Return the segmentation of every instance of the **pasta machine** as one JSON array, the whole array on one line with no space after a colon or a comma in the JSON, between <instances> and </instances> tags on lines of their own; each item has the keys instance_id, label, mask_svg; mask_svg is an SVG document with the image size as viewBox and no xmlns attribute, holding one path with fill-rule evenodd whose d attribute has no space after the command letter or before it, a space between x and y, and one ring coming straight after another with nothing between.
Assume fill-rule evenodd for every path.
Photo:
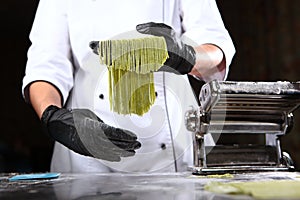
<instances>
[{"instance_id":1,"label":"pasta machine","mask_svg":"<svg viewBox=\"0 0 300 200\"><path fill-rule=\"evenodd\" d=\"M199 98L200 104L198 108L192 108L186 112L185 119L185 124L187 129L192 132L193 138L194 164L192 167L193 174L231 173L263 171L287 171L294 170L293 162L288 153L282 151L280 141L281 137L288 133L291 129L293 125L293 111L299 107L300 101L300 82L279 81L269 82L250 82L246 81L242 82L234 81L212 81L204 84L200 91Z\"/></svg>"}]
</instances>

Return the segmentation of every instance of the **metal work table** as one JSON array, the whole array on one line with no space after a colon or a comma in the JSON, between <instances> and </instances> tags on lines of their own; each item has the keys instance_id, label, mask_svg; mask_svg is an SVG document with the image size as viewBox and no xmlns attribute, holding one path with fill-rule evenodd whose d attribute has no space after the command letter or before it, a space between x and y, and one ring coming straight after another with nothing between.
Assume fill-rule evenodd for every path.
<instances>
[{"instance_id":1,"label":"metal work table","mask_svg":"<svg viewBox=\"0 0 300 200\"><path fill-rule=\"evenodd\" d=\"M144 173L140 174L93 174L61 174L59 178L46 180L16 181L11 182L7 179L13 174L2 174L0 181L0 199L77 199L103 199L108 200L112 199L131 200L177 199L181 200L208 199L212 200L247 199L253 199L249 196L227 195L215 194L204 190L204 185L211 181L229 182L234 181L244 181L284 179L296 179L300 177L300 172L261 172L259 173L252 173L234 174L234 178L211 178L203 176L197 176L190 173L162 173L148 174Z\"/></svg>"}]
</instances>

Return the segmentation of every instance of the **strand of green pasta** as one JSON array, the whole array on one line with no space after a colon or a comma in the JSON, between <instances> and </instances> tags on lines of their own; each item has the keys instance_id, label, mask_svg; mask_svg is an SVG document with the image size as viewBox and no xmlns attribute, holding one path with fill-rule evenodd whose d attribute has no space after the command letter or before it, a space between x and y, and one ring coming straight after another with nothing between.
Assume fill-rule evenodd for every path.
<instances>
[{"instance_id":1,"label":"strand of green pasta","mask_svg":"<svg viewBox=\"0 0 300 200\"><path fill-rule=\"evenodd\" d=\"M108 66L109 76L109 91L110 109L120 114L133 114L142 115L148 111L155 100L154 76L153 73L161 67L168 57L166 43L163 37L145 37L147 38L142 38L122 40L108 40L99 42L99 50L100 62Z\"/></svg>"}]
</instances>

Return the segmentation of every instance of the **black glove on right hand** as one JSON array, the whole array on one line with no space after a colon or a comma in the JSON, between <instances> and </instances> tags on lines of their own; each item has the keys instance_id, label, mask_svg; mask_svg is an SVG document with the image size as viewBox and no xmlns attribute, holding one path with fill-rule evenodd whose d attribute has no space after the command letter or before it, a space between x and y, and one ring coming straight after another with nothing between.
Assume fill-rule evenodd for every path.
<instances>
[{"instance_id":1,"label":"black glove on right hand","mask_svg":"<svg viewBox=\"0 0 300 200\"><path fill-rule=\"evenodd\" d=\"M109 161L120 161L121 157L126 157L135 155L135 150L140 148L141 144L137 140L136 135L126 130L112 127L106 124L91 111L87 109L76 109L70 110L53 106L49 106L43 113L41 120L43 127L50 137L64 145L70 149L80 154L97 158Z\"/></svg>"},{"instance_id":2,"label":"black glove on right hand","mask_svg":"<svg viewBox=\"0 0 300 200\"><path fill-rule=\"evenodd\" d=\"M139 24L135 27L137 31L143 34L148 34L156 36L160 36L164 37L166 42L168 51L169 57L164 64L160 70L165 71L173 72L181 74L187 74L191 71L194 66L196 62L196 53L193 47L184 43L177 35L175 31L169 26L163 23L147 22L149 23Z\"/></svg>"}]
</instances>

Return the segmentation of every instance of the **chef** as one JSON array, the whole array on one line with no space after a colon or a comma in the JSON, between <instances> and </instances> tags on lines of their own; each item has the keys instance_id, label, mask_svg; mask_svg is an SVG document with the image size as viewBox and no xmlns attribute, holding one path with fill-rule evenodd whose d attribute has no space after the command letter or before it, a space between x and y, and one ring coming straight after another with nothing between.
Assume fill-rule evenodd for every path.
<instances>
[{"instance_id":1,"label":"chef","mask_svg":"<svg viewBox=\"0 0 300 200\"><path fill-rule=\"evenodd\" d=\"M191 134L185 129L184 120L185 111L191 106L197 106L197 101L187 77L188 74L198 79L206 82L215 79L222 80L226 79L230 64L235 52L234 46L230 36L224 25L215 0L112 0L108 1L100 0L40 0L30 35L31 45L28 51L28 57L22 90L25 101L33 108L41 120L42 126L46 133L56 141L51 164L51 171L64 172L166 172L186 171L192 163L192 147ZM101 65L97 54L93 53L95 46L90 42L115 38L125 38L133 32L146 35L161 36L165 38L169 57L159 71L154 73L154 80L156 99L148 112L141 116L135 114L127 115L118 114L110 110L107 66Z\"/></svg>"}]
</instances>

